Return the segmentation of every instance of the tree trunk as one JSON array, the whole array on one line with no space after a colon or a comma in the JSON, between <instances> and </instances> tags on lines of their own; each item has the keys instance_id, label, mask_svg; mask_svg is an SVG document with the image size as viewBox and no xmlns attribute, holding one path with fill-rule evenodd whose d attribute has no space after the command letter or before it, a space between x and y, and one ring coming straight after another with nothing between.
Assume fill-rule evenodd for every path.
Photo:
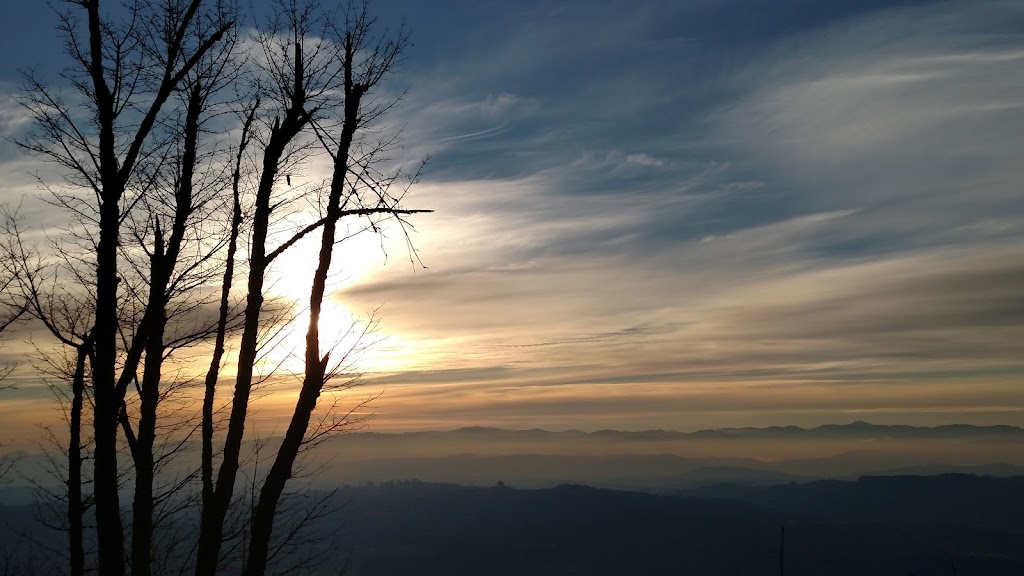
<instances>
[{"instance_id":1,"label":"tree trunk","mask_svg":"<svg viewBox=\"0 0 1024 576\"><path fill-rule=\"evenodd\" d=\"M83 524L84 506L82 495L82 459L81 420L84 394L86 361L89 343L83 343L77 349L76 367L72 383L72 402L69 421L68 471L67 485L68 493L69 559L71 576L85 576L84 528Z\"/></svg>"},{"instance_id":2,"label":"tree trunk","mask_svg":"<svg viewBox=\"0 0 1024 576\"><path fill-rule=\"evenodd\" d=\"M99 572L105 576L120 576L124 574L124 538L118 493L117 446L117 413L121 406L115 400L115 372L117 337L117 299L118 281L117 248L119 243L120 211L119 204L123 191L116 151L114 102L105 78L103 40L98 0L87 1L90 54L89 70L93 86L99 129L100 176L102 184L96 282L96 318L93 330L95 352L93 370L94 406L94 494Z\"/></svg>"},{"instance_id":3,"label":"tree trunk","mask_svg":"<svg viewBox=\"0 0 1024 576\"><path fill-rule=\"evenodd\" d=\"M267 194L263 194L264 182L261 181L254 221L251 249L247 300L244 318L244 324L238 359L236 381L226 440L213 496L209 506L203 508L198 546L196 576L215 576L217 569L223 537L223 524L233 496L233 491L238 469L247 408L252 387L253 367L256 357L260 314L263 302L262 291L266 265L264 256L269 217L269 189L274 181L269 177ZM276 172L278 158L267 156L264 165L264 179L268 179L267 171Z\"/></svg>"},{"instance_id":4,"label":"tree trunk","mask_svg":"<svg viewBox=\"0 0 1024 576\"><path fill-rule=\"evenodd\" d=\"M124 574L124 538L120 514L118 490L117 441L116 415L120 407L115 401L115 377L117 318L117 252L119 213L117 202L107 197L101 209L100 241L97 248L96 319L94 327L95 347L95 363L93 367L94 412L94 492L99 572L105 576L120 576Z\"/></svg>"},{"instance_id":5,"label":"tree trunk","mask_svg":"<svg viewBox=\"0 0 1024 576\"><path fill-rule=\"evenodd\" d=\"M196 569L196 576L215 576L223 540L224 522L234 494L234 486L238 471L247 410L252 387L254 366L257 356L259 321L264 299L263 288L267 267L266 244L272 207L270 201L280 159L288 142L297 135L306 122L300 103L297 108L294 104L289 110L284 122L274 128L264 154L264 162L256 198L250 253L250 264L242 336L239 349L235 387L223 455L210 505L204 507L201 520Z\"/></svg>"},{"instance_id":6,"label":"tree trunk","mask_svg":"<svg viewBox=\"0 0 1024 576\"><path fill-rule=\"evenodd\" d=\"M305 372L302 388L287 431L269 473L266 478L253 516L248 557L245 568L245 576L262 576L266 570L276 509L287 482L292 476L294 462L300 450L308 425L324 384L328 358L320 356L319 322L327 280L332 261L336 229L349 166L348 156L358 122L358 113L364 88L351 85L351 54L348 54L344 63L346 75L345 119L335 160L327 211L323 226L318 263L312 283L309 305L309 320L306 337Z\"/></svg>"},{"instance_id":7,"label":"tree trunk","mask_svg":"<svg viewBox=\"0 0 1024 576\"><path fill-rule=\"evenodd\" d=\"M201 456L202 510L209 510L213 504L214 498L213 469L213 438L214 434L213 413L214 400L221 362L225 351L225 342L230 293L233 282L234 260L237 248L237 241L242 220L240 196L241 165L248 142L249 131L259 105L258 98L244 122L241 139L237 153L235 167L232 177L232 188L233 196L232 219L219 305L219 313L214 348L205 381L204 397L202 407L202 452Z\"/></svg>"},{"instance_id":8,"label":"tree trunk","mask_svg":"<svg viewBox=\"0 0 1024 576\"><path fill-rule=\"evenodd\" d=\"M164 347L163 338L166 321L164 302L164 294L169 274L165 260L163 236L157 219L155 229L155 239L150 271L149 307L153 312L153 326L146 341L146 353L143 377L139 387L140 403L140 417L133 455L136 475L133 508L132 531L132 576L149 576L151 572L154 520L154 452L157 413Z\"/></svg>"},{"instance_id":9,"label":"tree trunk","mask_svg":"<svg viewBox=\"0 0 1024 576\"><path fill-rule=\"evenodd\" d=\"M189 217L194 213L193 189L201 114L205 106L202 83L197 82L191 87L184 130L184 143L178 187L175 193L175 214L170 238L165 251L163 235L158 216L154 221L154 245L151 261L147 314L151 327L145 337L145 365L140 388L140 415L135 453L136 479L132 531L132 576L149 576L152 571L152 561L154 530L154 475L157 412L160 401L160 387L165 347L164 338L167 322L167 304L171 279L179 257Z\"/></svg>"}]
</instances>

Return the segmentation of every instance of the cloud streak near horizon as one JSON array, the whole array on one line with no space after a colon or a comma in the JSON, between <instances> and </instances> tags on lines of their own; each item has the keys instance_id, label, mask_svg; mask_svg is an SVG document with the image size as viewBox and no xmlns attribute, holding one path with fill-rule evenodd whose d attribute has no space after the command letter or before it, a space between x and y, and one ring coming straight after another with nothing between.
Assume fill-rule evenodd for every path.
<instances>
[{"instance_id":1,"label":"cloud streak near horizon","mask_svg":"<svg viewBox=\"0 0 1024 576\"><path fill-rule=\"evenodd\" d=\"M437 212L417 219L415 241L428 270L409 271L394 233L387 243L390 261L359 272L335 298L359 314L383 304L381 356L389 361L368 377L368 386L388 389L377 405L379 429L486 425L631 429L822 423L860 419L927 424L958 422L1024 424L1024 161L1024 7L1014 2L766 2L680 3L663 0L504 4L449 1L430 6L381 1L386 20L405 13L416 43L394 89L412 88L388 124L405 127L405 161L430 153L433 161L409 200ZM3 147L0 168L5 181L25 182L26 159ZM8 137L19 129L16 114L0 103L0 127ZM25 191L25 184L0 191L5 199Z\"/></svg>"}]
</instances>

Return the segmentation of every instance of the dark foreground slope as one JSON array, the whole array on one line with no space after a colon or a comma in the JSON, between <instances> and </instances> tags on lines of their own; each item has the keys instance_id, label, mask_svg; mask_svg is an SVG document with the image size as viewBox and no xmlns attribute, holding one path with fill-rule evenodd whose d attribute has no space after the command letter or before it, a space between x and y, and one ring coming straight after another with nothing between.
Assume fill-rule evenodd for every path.
<instances>
[{"instance_id":1,"label":"dark foreground slope","mask_svg":"<svg viewBox=\"0 0 1024 576\"><path fill-rule=\"evenodd\" d=\"M478 489L433 485L405 485L364 492L350 512L351 528L342 540L353 546L353 575L444 574L567 574L616 574L749 573L750 566L774 564L777 521L772 514L759 513L742 503L696 500L569 486L529 492L504 488ZM735 542L744 542L744 557L734 554Z\"/></svg>"},{"instance_id":2,"label":"dark foreground slope","mask_svg":"<svg viewBox=\"0 0 1024 576\"><path fill-rule=\"evenodd\" d=\"M779 574L781 526L785 526L785 575L1024 574L1024 479L994 479L949 475L934 477L865 478L857 482L827 482L764 488L723 488L673 497L565 486L547 490L523 491L506 488L485 489L411 483L350 490L340 542L352 552L351 575L516 574L552 575L637 574Z\"/></svg>"},{"instance_id":3,"label":"dark foreground slope","mask_svg":"<svg viewBox=\"0 0 1024 576\"><path fill-rule=\"evenodd\" d=\"M781 529L785 526L785 576L842 575L1024 575L1024 478L990 478L962 475L863 478L858 481L824 481L766 487L715 486L668 496L566 485L544 490L522 490L504 487L481 488L411 482L344 488L329 498L335 513L318 517L294 550L298 559L321 550L326 561L312 574L336 574L342 566L348 576L609 575L779 575ZM7 528L25 527L31 515L28 506L0 506L0 514ZM321 500L311 491L289 501L290 513L302 514L302 503ZM278 573L301 574L283 571L291 562L285 558Z\"/></svg>"}]
</instances>

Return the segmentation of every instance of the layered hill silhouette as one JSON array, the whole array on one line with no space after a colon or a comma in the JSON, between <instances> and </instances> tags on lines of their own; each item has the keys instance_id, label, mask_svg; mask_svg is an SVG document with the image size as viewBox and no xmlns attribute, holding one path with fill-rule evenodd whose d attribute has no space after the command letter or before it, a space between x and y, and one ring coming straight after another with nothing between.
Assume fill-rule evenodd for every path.
<instances>
[{"instance_id":1,"label":"layered hill silhouette","mask_svg":"<svg viewBox=\"0 0 1024 576\"><path fill-rule=\"evenodd\" d=\"M935 476L864 477L853 481L821 481L773 486L719 485L661 495L566 485L530 491L508 486L475 487L407 481L344 488L334 493L309 492L289 501L300 515L303 502L319 502L326 497L325 514L317 514L305 532L306 540L291 551L302 557L318 557L324 562L310 574L334 574L344 565L349 576L458 576L530 574L540 576L642 574L646 575L775 576L783 569L786 576L833 575L837 576L969 575L1006 576L1024 574L1024 477L996 478L951 474ZM0 506L5 523L0 536L9 537L33 520L31 506ZM36 528L37 543L47 537ZM61 535L51 534L56 545Z\"/></svg>"},{"instance_id":2,"label":"layered hill silhouette","mask_svg":"<svg viewBox=\"0 0 1024 576\"><path fill-rule=\"evenodd\" d=\"M857 422L845 425L726 429L685 432L654 430L641 432L512 430L472 427L443 432L359 433L343 436L324 449L342 460L336 467L317 476L313 487L290 498L287 513L304 516L303 506L323 502L293 553L325 560L313 574L333 574L344 565L349 576L523 574L543 576L623 574L670 575L839 575L1021 575L1024 565L1024 429L1008 426L883 426ZM31 534L33 542L60 547L64 534L46 532L36 521L25 487L9 486L0 491L1 541L25 551L16 534ZM33 456L27 453L20 462L31 465ZM334 493L319 489L344 485Z\"/></svg>"},{"instance_id":3,"label":"layered hill silhouette","mask_svg":"<svg viewBox=\"0 0 1024 576\"><path fill-rule=\"evenodd\" d=\"M691 432L652 430L635 432L607 430L593 432L530 430L470 427L449 431L350 434L338 440L331 450L347 460L339 468L337 479L350 484L414 478L426 481L491 485L500 480L527 488L544 488L571 481L606 488L662 492L728 482L762 485L819 479L855 479L862 475L967 473L1000 476L1024 475L1024 429L1011 426L954 425L930 427L876 425L858 421L848 424L802 428L794 426L759 428L729 428Z\"/></svg>"},{"instance_id":4,"label":"layered hill silhouette","mask_svg":"<svg viewBox=\"0 0 1024 576\"><path fill-rule=\"evenodd\" d=\"M826 481L770 487L719 486L669 495L654 495L567 485L541 490L520 490L506 487L476 488L410 482L344 490L346 526L338 536L338 545L351 547L353 575L444 574L587 574L776 575L785 561L785 575L853 575L962 574L1007 575L1024 573L1024 517L1024 478L997 479L962 475L867 477L854 481ZM785 530L785 558L779 557L783 526Z\"/></svg>"}]
</instances>

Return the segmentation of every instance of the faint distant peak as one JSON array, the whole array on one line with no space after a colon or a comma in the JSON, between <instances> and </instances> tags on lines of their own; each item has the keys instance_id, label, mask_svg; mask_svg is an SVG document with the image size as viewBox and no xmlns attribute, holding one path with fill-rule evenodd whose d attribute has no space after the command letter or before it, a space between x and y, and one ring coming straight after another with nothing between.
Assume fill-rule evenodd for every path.
<instances>
[{"instance_id":1,"label":"faint distant peak","mask_svg":"<svg viewBox=\"0 0 1024 576\"><path fill-rule=\"evenodd\" d=\"M873 424L862 420L857 420L846 424L827 424L809 428L792 425L760 427L730 427L684 432L660 429L629 431L602 429L590 432L574 429L562 431L550 431L539 428L519 429L479 426L466 426L446 432L365 433L380 436L397 436L429 434L487 437L501 437L509 439L564 439L612 441L647 441L651 442L689 439L814 438L913 438L917 439L967 437L1007 437L1024 438L1024 428L1010 425L996 425L980 426L968 424L950 424L931 427L922 426ZM364 433L357 433L349 436L360 436Z\"/></svg>"}]
</instances>

